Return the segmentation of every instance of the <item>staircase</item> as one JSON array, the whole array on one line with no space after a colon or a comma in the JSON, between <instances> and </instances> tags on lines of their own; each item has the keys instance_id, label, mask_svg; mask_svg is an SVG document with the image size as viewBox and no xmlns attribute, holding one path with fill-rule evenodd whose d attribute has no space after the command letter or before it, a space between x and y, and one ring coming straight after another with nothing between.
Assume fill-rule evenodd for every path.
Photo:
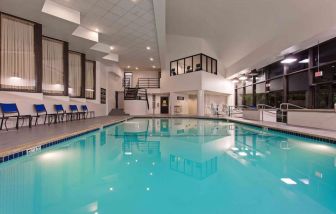
<instances>
[{"instance_id":1,"label":"staircase","mask_svg":"<svg viewBox=\"0 0 336 214\"><path fill-rule=\"evenodd\" d=\"M148 100L147 89L145 88L138 88L140 87L133 88L129 87L125 87L124 90L124 100L143 100L147 102L147 107L149 110L149 104Z\"/></svg>"}]
</instances>

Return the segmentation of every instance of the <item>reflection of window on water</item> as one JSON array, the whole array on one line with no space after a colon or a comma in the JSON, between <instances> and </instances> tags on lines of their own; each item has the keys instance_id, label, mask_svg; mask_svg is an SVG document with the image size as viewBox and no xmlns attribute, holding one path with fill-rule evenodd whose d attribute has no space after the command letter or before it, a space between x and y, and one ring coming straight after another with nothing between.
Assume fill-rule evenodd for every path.
<instances>
[{"instance_id":1,"label":"reflection of window on water","mask_svg":"<svg viewBox=\"0 0 336 214\"><path fill-rule=\"evenodd\" d=\"M123 155L128 155L126 156L132 155L135 153L143 153L151 155L156 155L160 156L160 141L142 141L138 139L137 139L133 141L127 135L124 140L122 146Z\"/></svg>"},{"instance_id":2,"label":"reflection of window on water","mask_svg":"<svg viewBox=\"0 0 336 214\"><path fill-rule=\"evenodd\" d=\"M172 155L170 155L170 168L173 170L184 174L198 179L203 179L217 172L217 157L211 159L203 162L198 162L191 160L186 159L178 156Z\"/></svg>"}]
</instances>

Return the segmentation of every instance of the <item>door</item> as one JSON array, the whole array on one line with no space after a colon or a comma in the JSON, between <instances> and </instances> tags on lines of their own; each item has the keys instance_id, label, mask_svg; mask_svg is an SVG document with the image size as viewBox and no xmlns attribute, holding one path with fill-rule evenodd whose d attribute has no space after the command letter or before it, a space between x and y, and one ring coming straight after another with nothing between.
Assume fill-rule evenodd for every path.
<instances>
[{"instance_id":1,"label":"door","mask_svg":"<svg viewBox=\"0 0 336 214\"><path fill-rule=\"evenodd\" d=\"M160 104L161 102L161 114L168 114L169 112L169 97L161 97Z\"/></svg>"}]
</instances>

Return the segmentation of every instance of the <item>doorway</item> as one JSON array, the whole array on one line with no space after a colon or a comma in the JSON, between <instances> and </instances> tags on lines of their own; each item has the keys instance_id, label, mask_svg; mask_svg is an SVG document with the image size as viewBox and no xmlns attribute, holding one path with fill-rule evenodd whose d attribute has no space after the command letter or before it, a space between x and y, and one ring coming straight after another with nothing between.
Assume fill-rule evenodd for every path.
<instances>
[{"instance_id":1,"label":"doorway","mask_svg":"<svg viewBox=\"0 0 336 214\"><path fill-rule=\"evenodd\" d=\"M161 97L160 100L160 105L161 103L160 107L161 105L160 112L162 114L168 114L169 112L169 97Z\"/></svg>"}]
</instances>

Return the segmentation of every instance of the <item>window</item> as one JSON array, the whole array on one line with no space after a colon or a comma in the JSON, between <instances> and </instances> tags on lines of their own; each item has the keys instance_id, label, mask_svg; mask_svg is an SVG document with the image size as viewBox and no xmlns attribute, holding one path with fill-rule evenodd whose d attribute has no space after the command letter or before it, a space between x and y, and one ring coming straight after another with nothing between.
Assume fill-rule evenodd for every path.
<instances>
[{"instance_id":1,"label":"window","mask_svg":"<svg viewBox=\"0 0 336 214\"><path fill-rule=\"evenodd\" d=\"M243 105L243 94L244 96L243 91L244 91L243 88L239 88L238 90L237 88L238 99L237 100L237 104L238 106Z\"/></svg>"},{"instance_id":2,"label":"window","mask_svg":"<svg viewBox=\"0 0 336 214\"><path fill-rule=\"evenodd\" d=\"M258 70L258 75L256 77L256 83L265 81L266 77L265 79L265 72L261 69L262 70Z\"/></svg>"},{"instance_id":3,"label":"window","mask_svg":"<svg viewBox=\"0 0 336 214\"><path fill-rule=\"evenodd\" d=\"M288 73L290 73L301 70L306 69L308 68L309 64L309 51L307 50L300 52L294 55L297 60L297 61L288 65Z\"/></svg>"},{"instance_id":4,"label":"window","mask_svg":"<svg viewBox=\"0 0 336 214\"><path fill-rule=\"evenodd\" d=\"M303 107L307 107L308 103L306 103L306 95L309 88L308 76L307 72L302 72L300 73L299 73L288 76L288 101L289 103Z\"/></svg>"},{"instance_id":5,"label":"window","mask_svg":"<svg viewBox=\"0 0 336 214\"><path fill-rule=\"evenodd\" d=\"M192 58L193 57L189 57L185 59L185 72L188 73L193 71Z\"/></svg>"},{"instance_id":6,"label":"window","mask_svg":"<svg viewBox=\"0 0 336 214\"><path fill-rule=\"evenodd\" d=\"M314 83L317 83L330 82L334 80L336 80L336 63L331 64L327 65L326 65L319 68L314 69Z\"/></svg>"},{"instance_id":7,"label":"window","mask_svg":"<svg viewBox=\"0 0 336 214\"><path fill-rule=\"evenodd\" d=\"M257 106L259 104L266 104L266 93L265 82L260 83L256 84L256 102Z\"/></svg>"},{"instance_id":8,"label":"window","mask_svg":"<svg viewBox=\"0 0 336 214\"><path fill-rule=\"evenodd\" d=\"M44 37L43 36L42 45L42 61L43 65L42 69L43 73L42 88L43 93L49 94L62 95L64 94L64 60L63 56L64 48L64 43L60 41Z\"/></svg>"},{"instance_id":9,"label":"window","mask_svg":"<svg viewBox=\"0 0 336 214\"><path fill-rule=\"evenodd\" d=\"M245 105L249 106L253 106L253 88L251 84L250 86L246 86L246 93L244 97L245 101Z\"/></svg>"},{"instance_id":10,"label":"window","mask_svg":"<svg viewBox=\"0 0 336 214\"><path fill-rule=\"evenodd\" d=\"M206 56L202 54L201 56L202 58L202 69L200 70L207 71L207 65L206 67L207 63L207 57Z\"/></svg>"},{"instance_id":11,"label":"window","mask_svg":"<svg viewBox=\"0 0 336 214\"><path fill-rule=\"evenodd\" d=\"M269 91L267 98L268 105L276 107L280 107L280 105L283 101L283 77L279 78L269 81L268 85Z\"/></svg>"},{"instance_id":12,"label":"window","mask_svg":"<svg viewBox=\"0 0 336 214\"><path fill-rule=\"evenodd\" d=\"M35 53L35 46L34 23L16 18L5 14L1 14L1 61L0 86L2 89L19 91L36 91L36 76Z\"/></svg>"},{"instance_id":13,"label":"window","mask_svg":"<svg viewBox=\"0 0 336 214\"><path fill-rule=\"evenodd\" d=\"M170 75L172 76L177 75L177 61L172 61L171 64L171 69L170 73L172 73Z\"/></svg>"},{"instance_id":14,"label":"window","mask_svg":"<svg viewBox=\"0 0 336 214\"><path fill-rule=\"evenodd\" d=\"M193 56L193 70L196 71L201 70L201 55L197 55Z\"/></svg>"},{"instance_id":15,"label":"window","mask_svg":"<svg viewBox=\"0 0 336 214\"><path fill-rule=\"evenodd\" d=\"M210 73L212 73L212 61L210 57L207 57L207 67L206 71Z\"/></svg>"},{"instance_id":16,"label":"window","mask_svg":"<svg viewBox=\"0 0 336 214\"><path fill-rule=\"evenodd\" d=\"M184 66L184 59L180 59L182 60L178 60L178 65L177 74L181 74L185 73Z\"/></svg>"},{"instance_id":17,"label":"window","mask_svg":"<svg viewBox=\"0 0 336 214\"><path fill-rule=\"evenodd\" d=\"M336 38L334 38L319 45L319 58L320 64L336 60L336 53L335 49L336 45Z\"/></svg>"},{"instance_id":18,"label":"window","mask_svg":"<svg viewBox=\"0 0 336 214\"><path fill-rule=\"evenodd\" d=\"M95 65L95 61L91 61L87 60L86 62L85 69L85 97L89 99L95 99L95 82L96 76L95 78L96 72Z\"/></svg>"},{"instance_id":19,"label":"window","mask_svg":"<svg viewBox=\"0 0 336 214\"><path fill-rule=\"evenodd\" d=\"M278 76L283 75L283 73L284 69L283 64L280 63L280 62L276 62L264 68L264 70L266 73L267 71L269 75L269 79L270 78Z\"/></svg>"},{"instance_id":20,"label":"window","mask_svg":"<svg viewBox=\"0 0 336 214\"><path fill-rule=\"evenodd\" d=\"M69 96L74 97L81 97L82 95L81 91L82 89L82 59L81 54L73 52L69 52Z\"/></svg>"},{"instance_id":21,"label":"window","mask_svg":"<svg viewBox=\"0 0 336 214\"><path fill-rule=\"evenodd\" d=\"M332 89L330 84L324 84L316 86L315 91L315 108L325 109L330 108L334 107L333 106L331 94L332 94Z\"/></svg>"}]
</instances>

